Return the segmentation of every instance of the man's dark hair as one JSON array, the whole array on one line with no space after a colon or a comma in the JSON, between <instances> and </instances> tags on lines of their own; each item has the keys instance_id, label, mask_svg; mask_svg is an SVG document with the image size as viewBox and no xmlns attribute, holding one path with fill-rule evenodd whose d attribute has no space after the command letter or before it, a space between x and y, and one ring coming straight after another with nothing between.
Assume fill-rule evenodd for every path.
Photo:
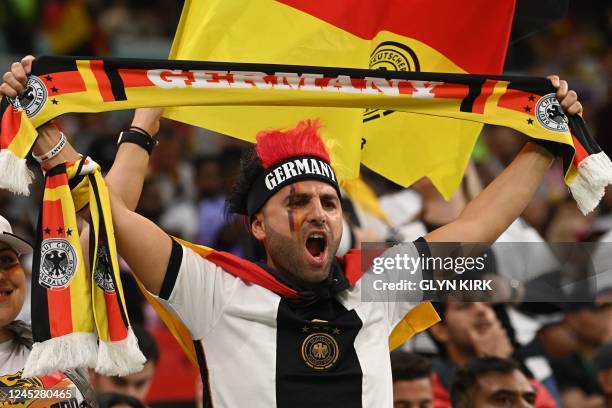
<instances>
[{"instance_id":1,"label":"man's dark hair","mask_svg":"<svg viewBox=\"0 0 612 408\"><path fill-rule=\"evenodd\" d=\"M140 349L144 355L147 360L153 362L154 365L157 365L159 358L159 350L155 340L151 334L145 329L141 326L135 325L133 329L135 335L138 340L138 344Z\"/></svg>"},{"instance_id":2,"label":"man's dark hair","mask_svg":"<svg viewBox=\"0 0 612 408\"><path fill-rule=\"evenodd\" d=\"M261 160L258 156L255 147L253 146L246 149L242 154L240 162L240 173L231 193L228 196L226 202L226 209L228 214L247 214L247 198L251 187L255 182L257 178L263 170L263 166Z\"/></svg>"},{"instance_id":3,"label":"man's dark hair","mask_svg":"<svg viewBox=\"0 0 612 408\"><path fill-rule=\"evenodd\" d=\"M470 395L477 383L480 376L491 373L496 373L509 374L516 370L521 370L515 361L508 359L504 359L496 357L485 357L471 360L463 367L458 370L455 374L452 386L450 392L451 404L454 408L468 406L465 401L469 401Z\"/></svg>"},{"instance_id":4,"label":"man's dark hair","mask_svg":"<svg viewBox=\"0 0 612 408\"><path fill-rule=\"evenodd\" d=\"M394 351L391 355L392 378L394 382L403 380L410 381L425 378L431 378L432 370L431 362L426 358L418 354L404 351Z\"/></svg>"}]
</instances>

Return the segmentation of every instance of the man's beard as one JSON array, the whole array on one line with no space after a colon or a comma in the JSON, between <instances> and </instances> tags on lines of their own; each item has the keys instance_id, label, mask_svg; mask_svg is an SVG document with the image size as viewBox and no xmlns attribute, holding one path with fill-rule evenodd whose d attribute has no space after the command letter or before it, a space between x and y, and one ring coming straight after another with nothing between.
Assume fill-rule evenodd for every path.
<instances>
[{"instance_id":1,"label":"man's beard","mask_svg":"<svg viewBox=\"0 0 612 408\"><path fill-rule=\"evenodd\" d=\"M293 237L288 237L275 231L274 229L267 225L266 232L266 251L279 272L291 282L307 288L311 288L323 282L328 278L339 244L340 239L333 236L332 232L328 229L327 254L324 264L320 267L309 264L304 254L304 237L306 233L302 227Z\"/></svg>"}]
</instances>

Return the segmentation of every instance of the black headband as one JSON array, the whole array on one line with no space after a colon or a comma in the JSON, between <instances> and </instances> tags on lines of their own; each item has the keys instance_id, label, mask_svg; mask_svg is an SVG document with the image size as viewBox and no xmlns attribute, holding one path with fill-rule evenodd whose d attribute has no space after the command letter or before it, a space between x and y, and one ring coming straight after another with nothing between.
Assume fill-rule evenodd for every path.
<instances>
[{"instance_id":1,"label":"black headband","mask_svg":"<svg viewBox=\"0 0 612 408\"><path fill-rule=\"evenodd\" d=\"M248 216L251 217L259 211L271 196L287 185L302 180L317 180L325 182L334 187L340 198L340 189L334 172L330 164L320 158L312 156L300 156L285 160L263 171L256 180L250 190L247 199L247 208Z\"/></svg>"}]
</instances>

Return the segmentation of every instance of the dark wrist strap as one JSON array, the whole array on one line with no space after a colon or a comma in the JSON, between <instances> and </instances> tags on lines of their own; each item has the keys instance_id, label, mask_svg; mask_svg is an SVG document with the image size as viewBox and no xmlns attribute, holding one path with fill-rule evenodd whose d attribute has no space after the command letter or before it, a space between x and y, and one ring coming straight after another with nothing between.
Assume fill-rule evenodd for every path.
<instances>
[{"instance_id":1,"label":"dark wrist strap","mask_svg":"<svg viewBox=\"0 0 612 408\"><path fill-rule=\"evenodd\" d=\"M153 137L149 132L142 128L137 126L133 126L133 125L129 127L129 130L132 131L134 130L139 132L151 138L153 138Z\"/></svg>"},{"instance_id":2,"label":"dark wrist strap","mask_svg":"<svg viewBox=\"0 0 612 408\"><path fill-rule=\"evenodd\" d=\"M158 140L157 140L138 131L129 130L127 131L122 131L117 142L118 146L124 143L133 143L138 145L148 152L148 154L151 155L153 148L158 144Z\"/></svg>"}]
</instances>

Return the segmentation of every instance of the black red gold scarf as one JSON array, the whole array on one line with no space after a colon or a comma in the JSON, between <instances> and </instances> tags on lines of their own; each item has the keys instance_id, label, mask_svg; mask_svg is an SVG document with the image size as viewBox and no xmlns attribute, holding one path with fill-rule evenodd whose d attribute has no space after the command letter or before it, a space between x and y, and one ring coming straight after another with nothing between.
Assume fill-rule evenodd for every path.
<instances>
[{"instance_id":1,"label":"black red gold scarf","mask_svg":"<svg viewBox=\"0 0 612 408\"><path fill-rule=\"evenodd\" d=\"M98 165L87 157L78 161L61 164L48 171L45 177L45 188L39 220L37 240L35 246L32 283L32 325L34 344L25 366L23 375L27 377L80 367L90 367L105 375L126 375L141 370L145 360L138 347L137 341L129 325L119 273L108 191ZM89 205L90 219L88 258L83 255L76 213Z\"/></svg>"},{"instance_id":2,"label":"black red gold scarf","mask_svg":"<svg viewBox=\"0 0 612 408\"><path fill-rule=\"evenodd\" d=\"M533 138L559 143L565 171L565 179L582 212L590 212L603 196L605 186L612 182L612 163L589 134L581 117L565 117L555 95L555 90L547 79L528 77L365 70L304 66L159 60L113 59L87 59L67 57L41 57L35 61L26 91L18 100L3 99L0 108L0 187L23 193L27 192L28 174L23 160L30 150L35 139L35 128L51 119L68 112L95 112L155 106L219 105L317 106L381 109L387 111L409 112L511 127Z\"/></svg>"}]
</instances>

